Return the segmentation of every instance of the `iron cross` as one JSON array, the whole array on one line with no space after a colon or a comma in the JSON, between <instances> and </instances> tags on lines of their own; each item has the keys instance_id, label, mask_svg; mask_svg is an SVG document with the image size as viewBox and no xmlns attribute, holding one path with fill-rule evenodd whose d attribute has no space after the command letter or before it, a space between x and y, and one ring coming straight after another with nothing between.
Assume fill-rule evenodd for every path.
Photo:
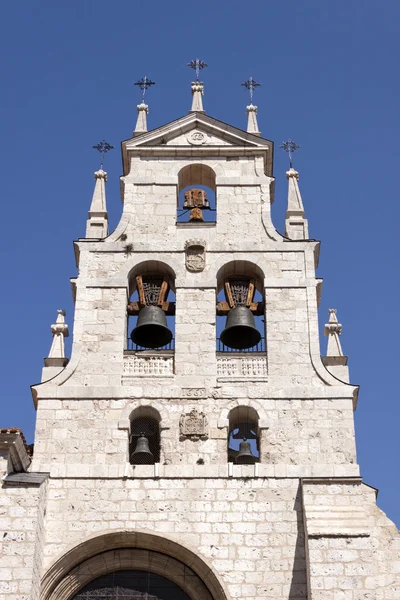
<instances>
[{"instance_id":1,"label":"iron cross","mask_svg":"<svg viewBox=\"0 0 400 600\"><path fill-rule=\"evenodd\" d=\"M100 168L103 169L104 157L106 153L113 149L114 149L114 147L104 140L91 148L98 150L97 151L100 153L101 157L101 164Z\"/></svg>"},{"instance_id":2,"label":"iron cross","mask_svg":"<svg viewBox=\"0 0 400 600\"><path fill-rule=\"evenodd\" d=\"M262 85L254 80L251 76L248 80L241 84L241 85L245 87L249 90L250 96L250 103L252 104L253 97L253 93L256 88Z\"/></svg>"},{"instance_id":3,"label":"iron cross","mask_svg":"<svg viewBox=\"0 0 400 600\"><path fill-rule=\"evenodd\" d=\"M292 168L292 153L301 147L298 145L293 141L289 138L286 142L283 142L280 146L284 151L288 152L290 164L290 168Z\"/></svg>"},{"instance_id":4,"label":"iron cross","mask_svg":"<svg viewBox=\"0 0 400 600\"><path fill-rule=\"evenodd\" d=\"M144 103L145 94L148 88L155 84L156 83L147 78L147 76L143 76L141 80L138 81L133 84L139 86L142 91L142 103Z\"/></svg>"},{"instance_id":5,"label":"iron cross","mask_svg":"<svg viewBox=\"0 0 400 600\"><path fill-rule=\"evenodd\" d=\"M199 81L199 74L200 70L201 70L208 66L205 62L197 58L188 63L188 66L195 70L196 72L196 81Z\"/></svg>"}]
</instances>

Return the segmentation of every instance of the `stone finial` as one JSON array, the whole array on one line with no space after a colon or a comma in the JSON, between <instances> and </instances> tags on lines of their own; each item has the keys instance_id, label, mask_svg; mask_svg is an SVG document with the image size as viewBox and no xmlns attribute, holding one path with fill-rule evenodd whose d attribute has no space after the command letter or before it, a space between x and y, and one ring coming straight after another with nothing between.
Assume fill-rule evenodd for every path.
<instances>
[{"instance_id":1,"label":"stone finial","mask_svg":"<svg viewBox=\"0 0 400 600\"><path fill-rule=\"evenodd\" d=\"M257 117L257 110L258 110L257 106L251 104L246 107L246 113L248 117L247 133L248 132L259 136L262 134L261 133L258 128Z\"/></svg>"},{"instance_id":2,"label":"stone finial","mask_svg":"<svg viewBox=\"0 0 400 600\"><path fill-rule=\"evenodd\" d=\"M343 355L341 344L339 337L341 335L342 325L338 322L336 309L329 309L329 320L324 329L324 335L328 337L327 351L326 355L321 357L323 363L329 372L337 378L349 384L349 370L347 365L348 357Z\"/></svg>"},{"instance_id":3,"label":"stone finial","mask_svg":"<svg viewBox=\"0 0 400 600\"><path fill-rule=\"evenodd\" d=\"M287 209L285 223L285 235L293 240L308 239L308 222L305 218L305 213L298 182L299 174L296 170L291 167L286 173L286 176L288 180L288 192Z\"/></svg>"},{"instance_id":4,"label":"stone finial","mask_svg":"<svg viewBox=\"0 0 400 600\"><path fill-rule=\"evenodd\" d=\"M107 180L107 173L102 169L100 169L94 173L95 185L92 201L88 215L86 231L86 238L94 238L99 239L106 237L108 234L108 215L106 207L106 201L105 184Z\"/></svg>"},{"instance_id":5,"label":"stone finial","mask_svg":"<svg viewBox=\"0 0 400 600\"><path fill-rule=\"evenodd\" d=\"M147 116L149 112L148 105L143 102L137 105L137 109L138 113L136 125L133 135L136 136L141 134L147 132Z\"/></svg>"},{"instance_id":6,"label":"stone finial","mask_svg":"<svg viewBox=\"0 0 400 600\"><path fill-rule=\"evenodd\" d=\"M65 357L65 349L64 338L69 336L68 326L65 322L64 318L66 314L64 310L58 310L56 323L51 325L51 330L53 339L49 355L44 361L46 367L60 366L65 367L69 360Z\"/></svg>"},{"instance_id":7,"label":"stone finial","mask_svg":"<svg viewBox=\"0 0 400 600\"><path fill-rule=\"evenodd\" d=\"M193 95L192 101L192 105L190 113L195 112L205 113L203 106L202 96L204 95L204 86L202 82L196 81L191 84L192 97Z\"/></svg>"},{"instance_id":8,"label":"stone finial","mask_svg":"<svg viewBox=\"0 0 400 600\"><path fill-rule=\"evenodd\" d=\"M328 343L327 352L326 356L330 356L335 357L343 356L343 353L340 342L339 337L341 334L342 329L342 325L338 322L336 309L328 309L329 315L329 319L328 323L324 327L324 335L328 337Z\"/></svg>"}]
</instances>

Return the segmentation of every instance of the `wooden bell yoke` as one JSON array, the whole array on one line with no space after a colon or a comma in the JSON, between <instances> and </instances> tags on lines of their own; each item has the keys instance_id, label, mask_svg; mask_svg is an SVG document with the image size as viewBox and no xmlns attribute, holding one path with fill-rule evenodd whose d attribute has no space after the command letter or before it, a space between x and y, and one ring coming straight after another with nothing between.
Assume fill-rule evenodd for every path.
<instances>
[{"instance_id":1,"label":"wooden bell yoke","mask_svg":"<svg viewBox=\"0 0 400 600\"><path fill-rule=\"evenodd\" d=\"M133 316L138 315L140 310L147 305L152 305L159 306L168 316L175 315L175 302L170 302L166 300L169 290L169 284L167 278L162 275L153 275L142 277L142 275L136 275L136 281L139 299L138 302L130 302L127 309L128 315ZM151 286L151 290L149 290L149 286Z\"/></svg>"},{"instance_id":2,"label":"wooden bell yoke","mask_svg":"<svg viewBox=\"0 0 400 600\"><path fill-rule=\"evenodd\" d=\"M264 314L264 302L253 302L256 287L255 286L255 280L251 278L239 277L230 277L225 279L224 284L224 289L226 301L218 302L217 307L217 316L227 316L230 310L234 308L240 304L247 307L255 315L260 315ZM238 298L237 287L238 282L241 291L245 293L246 297L242 297L242 301Z\"/></svg>"}]
</instances>

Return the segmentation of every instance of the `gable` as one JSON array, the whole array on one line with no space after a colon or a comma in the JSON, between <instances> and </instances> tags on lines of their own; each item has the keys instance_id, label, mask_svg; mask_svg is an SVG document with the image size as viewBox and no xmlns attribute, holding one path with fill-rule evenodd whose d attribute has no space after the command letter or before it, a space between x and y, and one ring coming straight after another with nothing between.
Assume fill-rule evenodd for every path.
<instances>
[{"instance_id":1,"label":"gable","mask_svg":"<svg viewBox=\"0 0 400 600\"><path fill-rule=\"evenodd\" d=\"M207 132L204 128L197 126L183 134L176 137L170 137L165 145L172 146L227 146L232 145L228 141L217 136L211 132Z\"/></svg>"},{"instance_id":2,"label":"gable","mask_svg":"<svg viewBox=\"0 0 400 600\"><path fill-rule=\"evenodd\" d=\"M268 174L272 174L273 142L242 130L201 113L189 113L189 114L158 128L138 135L122 143L122 150L124 170L125 175L129 172L130 155L166 155L176 156L182 153L187 156L189 151L191 157L204 156L207 152L207 148L218 148L218 154L230 156L256 153L264 155L264 160Z\"/></svg>"},{"instance_id":3,"label":"gable","mask_svg":"<svg viewBox=\"0 0 400 600\"><path fill-rule=\"evenodd\" d=\"M175 145L181 146L185 145L192 146L207 144L208 145L260 147L266 149L271 148L272 142L232 126L213 118L200 113L190 113L188 115L155 129L123 142L123 145L129 150L137 147Z\"/></svg>"}]
</instances>

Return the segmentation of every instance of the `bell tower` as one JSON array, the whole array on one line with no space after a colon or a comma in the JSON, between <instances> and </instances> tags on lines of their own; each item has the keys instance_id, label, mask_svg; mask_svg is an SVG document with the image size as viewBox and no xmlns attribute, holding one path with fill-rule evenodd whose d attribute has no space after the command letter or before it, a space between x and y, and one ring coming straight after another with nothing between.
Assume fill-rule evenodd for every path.
<instances>
[{"instance_id":1,"label":"bell tower","mask_svg":"<svg viewBox=\"0 0 400 600\"><path fill-rule=\"evenodd\" d=\"M247 132L207 115L203 107L204 87L198 76L205 63L195 60L196 79L192 84L192 107L187 115L148 132L148 106L143 95L133 136L122 143L122 216L115 230L109 234L106 198L107 173L102 168L95 173L95 188L84 237L74 242L78 274L72 281L75 305L71 359L66 359L63 340L68 331L62 310L52 330L54 341L39 384L32 387L37 416L35 447L31 465L5 477L5 490L24 497L28 483L40 488L33 539L14 543L35 553L35 568L23 572L33 600L81 600L118 587L163 598L200 600L267 599L358 600L369 597L395 598L399 538L395 527L376 507L374 490L362 482L356 457L353 412L357 406L358 387L349 383L348 369L339 338L342 328L333 309L324 331L328 338L328 354L321 357L317 314L322 282L315 276L320 242L309 238L297 171L290 164L285 235L277 233L269 211L274 200L273 143L260 135L252 93L258 84L251 78L245 85L251 92ZM145 77L138 83L144 92L153 83ZM6 591L4 598L18 597Z\"/></svg>"}]
</instances>

